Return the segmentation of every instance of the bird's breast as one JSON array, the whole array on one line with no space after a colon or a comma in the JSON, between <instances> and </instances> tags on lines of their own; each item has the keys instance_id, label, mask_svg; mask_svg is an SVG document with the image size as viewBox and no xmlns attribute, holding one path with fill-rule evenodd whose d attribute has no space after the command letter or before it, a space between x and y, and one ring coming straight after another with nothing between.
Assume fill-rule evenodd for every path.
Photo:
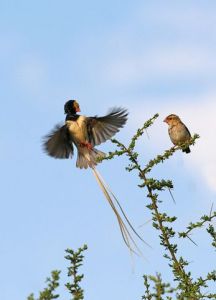
<instances>
[{"instance_id":1,"label":"bird's breast","mask_svg":"<svg viewBox=\"0 0 216 300\"><path fill-rule=\"evenodd\" d=\"M87 137L87 132L86 119L88 119L84 116L79 116L79 118L75 121L70 120L66 121L67 127L68 125L69 132L71 136L73 141L78 144L78 143L86 141Z\"/></svg>"},{"instance_id":2,"label":"bird's breast","mask_svg":"<svg viewBox=\"0 0 216 300\"><path fill-rule=\"evenodd\" d=\"M177 145L185 142L189 140L190 139L190 135L187 130L183 123L179 123L173 126L170 126L169 130L169 134L172 141L175 145Z\"/></svg>"}]
</instances>

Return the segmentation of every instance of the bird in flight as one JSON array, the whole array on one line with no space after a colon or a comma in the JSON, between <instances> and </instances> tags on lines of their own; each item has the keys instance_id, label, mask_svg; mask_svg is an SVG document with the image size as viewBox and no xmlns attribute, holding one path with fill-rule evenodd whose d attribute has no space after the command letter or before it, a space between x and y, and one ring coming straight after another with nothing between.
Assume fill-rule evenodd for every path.
<instances>
[{"instance_id":1,"label":"bird in flight","mask_svg":"<svg viewBox=\"0 0 216 300\"><path fill-rule=\"evenodd\" d=\"M191 139L191 135L188 129L178 116L174 114L169 114L164 120L168 125L168 132L171 140L174 145L179 146L180 146ZM182 151L186 153L190 153L190 149L189 147L185 147L181 149L183 150Z\"/></svg>"},{"instance_id":2,"label":"bird in flight","mask_svg":"<svg viewBox=\"0 0 216 300\"><path fill-rule=\"evenodd\" d=\"M123 210L119 202L104 181L96 168L99 159L105 157L105 153L94 147L112 138L126 123L128 114L127 110L122 108L112 108L107 115L100 117L96 116L92 117L88 117L78 114L81 110L77 100L68 100L64 106L64 111L66 116L64 125L57 125L48 135L44 137L43 146L46 153L53 158L64 159L72 158L74 153L74 145L77 149L77 157L76 166L81 169L86 169L89 167L92 169L98 183L115 214L120 228L123 239L131 252L135 252L134 247L139 251L129 229L122 219L114 203L116 201L118 208L119 208L131 230L142 240L131 224Z\"/></svg>"},{"instance_id":3,"label":"bird in flight","mask_svg":"<svg viewBox=\"0 0 216 300\"><path fill-rule=\"evenodd\" d=\"M64 104L64 109L66 116L65 123L63 126L57 125L51 133L45 137L44 148L47 154L55 158L66 159L72 157L74 152L74 144L77 149L77 159L76 166L81 169L90 167L92 168L97 165L97 160L105 156L103 152L99 151L94 147L109 139L117 133L126 123L128 114L126 109L114 108L105 116L101 117L93 116L95 117L86 117L86 116L77 114L80 110L80 106L76 100L69 100Z\"/></svg>"}]
</instances>

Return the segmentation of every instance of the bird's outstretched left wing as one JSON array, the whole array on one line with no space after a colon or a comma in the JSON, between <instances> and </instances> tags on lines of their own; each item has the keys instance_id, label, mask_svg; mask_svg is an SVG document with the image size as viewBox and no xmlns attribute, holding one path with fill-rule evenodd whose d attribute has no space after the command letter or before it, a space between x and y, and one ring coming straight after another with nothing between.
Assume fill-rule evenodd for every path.
<instances>
[{"instance_id":1,"label":"bird's outstretched left wing","mask_svg":"<svg viewBox=\"0 0 216 300\"><path fill-rule=\"evenodd\" d=\"M73 145L67 126L67 125L62 126L60 125L56 125L56 126L52 131L51 133L44 137L43 146L44 149L47 154L55 158L64 159L66 159L72 157L74 152Z\"/></svg>"},{"instance_id":2,"label":"bird's outstretched left wing","mask_svg":"<svg viewBox=\"0 0 216 300\"><path fill-rule=\"evenodd\" d=\"M93 146L98 145L104 142L109 139L116 134L119 130L121 128L124 126L127 120L128 113L126 109L118 108L113 108L106 116L100 117L94 116L96 117L91 117L87 118L87 126L89 141Z\"/></svg>"}]
</instances>

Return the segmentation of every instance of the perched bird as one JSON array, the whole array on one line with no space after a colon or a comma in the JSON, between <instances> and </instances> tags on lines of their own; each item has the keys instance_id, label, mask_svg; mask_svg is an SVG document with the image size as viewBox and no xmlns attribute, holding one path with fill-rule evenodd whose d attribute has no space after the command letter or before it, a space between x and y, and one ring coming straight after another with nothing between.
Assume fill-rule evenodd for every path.
<instances>
[{"instance_id":1,"label":"perched bird","mask_svg":"<svg viewBox=\"0 0 216 300\"><path fill-rule=\"evenodd\" d=\"M95 146L100 144L111 138L113 136L124 126L127 120L128 113L126 109L116 108L111 109L109 113L102 117L88 117L78 114L80 111L80 106L76 100L68 100L64 106L64 111L66 116L64 125L56 125L52 132L45 137L43 143L43 147L46 153L54 158L65 159L71 158L74 153L74 144L77 149L77 157L76 166L81 169L90 167L92 169L98 183L115 214L120 227L121 233L124 241L130 250L134 253L133 246L139 251L132 236L114 204L116 202L127 223L134 233L142 240L129 221L120 204L114 195L110 190L95 167L99 159L104 157L106 154L94 148Z\"/></svg>"},{"instance_id":2,"label":"perched bird","mask_svg":"<svg viewBox=\"0 0 216 300\"><path fill-rule=\"evenodd\" d=\"M174 145L180 146L186 142L190 141L191 135L188 129L177 115L173 114L169 114L164 120L168 125L168 132L171 140ZM188 147L184 147L182 150L183 152L190 153L190 148Z\"/></svg>"}]
</instances>

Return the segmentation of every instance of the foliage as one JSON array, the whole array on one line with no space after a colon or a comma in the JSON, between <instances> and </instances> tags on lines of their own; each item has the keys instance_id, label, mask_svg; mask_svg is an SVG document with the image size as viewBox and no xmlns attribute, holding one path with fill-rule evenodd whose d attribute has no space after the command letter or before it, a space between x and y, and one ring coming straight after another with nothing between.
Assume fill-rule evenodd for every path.
<instances>
[{"instance_id":1,"label":"foliage","mask_svg":"<svg viewBox=\"0 0 216 300\"><path fill-rule=\"evenodd\" d=\"M48 277L46 280L47 286L40 294L38 300L49 300L56 299L60 296L58 294L54 294L54 293L56 289L59 286L60 272L61 271L55 270L51 272L51 278ZM36 299L32 293L27 299L28 300L36 300Z\"/></svg>"},{"instance_id":2,"label":"foliage","mask_svg":"<svg viewBox=\"0 0 216 300\"><path fill-rule=\"evenodd\" d=\"M82 266L83 259L84 257L82 253L88 248L85 244L84 246L75 251L71 249L67 249L66 251L67 255L65 257L70 263L69 267L68 268L68 277L72 279L72 282L65 285L69 292L72 296L71 300L80 300L84 299L84 290L80 287L80 283L82 280L84 276L83 274L79 275L78 273L78 269ZM51 276L51 278L47 278L46 282L48 283L48 286L41 292L39 297L37 300L50 300L59 298L59 294L54 294L55 290L58 288L60 279L60 271L55 270L57 271L52 271ZM36 299L33 294L32 294L28 296L27 300L36 300Z\"/></svg>"},{"instance_id":3,"label":"foliage","mask_svg":"<svg viewBox=\"0 0 216 300\"><path fill-rule=\"evenodd\" d=\"M84 276L83 274L79 275L78 274L78 270L80 266L82 266L83 259L84 257L82 253L84 251L88 248L87 247L85 244L83 247L78 249L76 252L71 249L67 249L66 252L68 255L64 257L70 262L70 266L68 268L68 277L72 277L73 282L71 283L67 283L66 286L69 291L72 295L73 296L72 300L80 300L84 299L84 293L83 289L79 285L82 280Z\"/></svg>"},{"instance_id":4,"label":"foliage","mask_svg":"<svg viewBox=\"0 0 216 300\"><path fill-rule=\"evenodd\" d=\"M158 300L165 299L193 300L198 299L216 299L216 293L210 293L208 290L208 283L211 281L216 282L216 271L214 270L205 275L195 279L190 270L189 272L189 263L179 252L177 243L174 242L174 238L188 238L194 243L190 236L191 232L204 226L208 223L208 228L206 229L212 240L212 246L216 248L216 232L212 224L212 220L216 217L216 213L211 210L209 215L201 216L200 220L194 223L192 221L183 232L176 232L174 229L174 223L178 218L175 216L170 216L161 210L161 199L159 202L159 193L167 189L172 194L173 184L171 180L167 179L163 179L159 180L150 176L152 169L158 164L163 163L178 151L183 149L188 146L194 145L199 136L195 134L190 141L182 145L172 147L149 161L145 166L141 166L138 159L140 155L134 150L138 140L143 134L155 121L158 117L158 113L141 126L132 138L128 146L126 146L117 140L111 140L118 148L114 151L109 153L103 160L109 160L119 156L126 155L129 161L129 165L125 169L130 172L136 171L140 179L139 189L146 189L148 202L147 207L150 211L152 216L152 226L158 233L160 244L164 250L164 257L168 262L168 267L172 270L174 287L169 283L164 283L160 274L153 275L144 275L144 283L145 293L142 299L154 299ZM78 268L82 265L83 256L81 253L87 248L85 246L76 252L70 250L66 250L69 255L65 257L70 261L71 265L68 269L68 276L73 278L73 284L68 283L66 286L72 295L74 300L84 299L83 290L78 286L84 275L77 275ZM28 300L34 300L33 296L29 296ZM44 299L55 299L53 298L39 298L39 300Z\"/></svg>"},{"instance_id":5,"label":"foliage","mask_svg":"<svg viewBox=\"0 0 216 300\"><path fill-rule=\"evenodd\" d=\"M116 140L111 140L119 148L113 152L103 159L112 159L116 156L126 155L130 163L125 169L130 172L136 170L141 181L139 185L140 188L146 188L147 192L147 196L150 201L147 205L147 208L151 211L152 217L152 225L158 232L160 240L160 245L164 247L164 256L168 261L168 266L172 269L173 279L178 285L174 289L170 288L170 284L163 284L160 275L152 276L144 276L144 283L146 290L146 294L142 299L163 299L162 295L168 294L175 291L175 299L216 299L216 294L204 293L203 289L208 287L207 282L210 281L216 281L216 271L209 272L206 276L194 280L191 272L186 270L189 264L187 260L178 254L178 245L172 241L177 233L174 231L173 226L177 218L176 216L168 216L166 212L162 212L159 207L161 202L158 199L159 192L168 189L169 191L173 188L173 184L171 180L159 180L148 176L152 169L158 164L162 163L173 155L176 151L181 150L190 145L194 145L196 140L199 136L196 134L192 137L190 141L179 146L174 146L167 150L165 150L163 154L157 156L151 160L143 167L139 163L138 159L139 155L136 151L134 151L138 138L142 136L144 132L157 119L158 115L157 113L139 129L133 137L128 147ZM189 233L196 228L200 228L207 222L211 222L214 217L216 217L216 212L211 212L209 216L205 215L201 217L201 221L194 223L190 223L185 232L178 233L179 237L189 237ZM211 223L206 231L212 236L213 240L212 246L215 246L216 233ZM153 281L155 285L153 289L157 292L150 292L150 285L148 280ZM172 299L169 295L165 299Z\"/></svg>"}]
</instances>

